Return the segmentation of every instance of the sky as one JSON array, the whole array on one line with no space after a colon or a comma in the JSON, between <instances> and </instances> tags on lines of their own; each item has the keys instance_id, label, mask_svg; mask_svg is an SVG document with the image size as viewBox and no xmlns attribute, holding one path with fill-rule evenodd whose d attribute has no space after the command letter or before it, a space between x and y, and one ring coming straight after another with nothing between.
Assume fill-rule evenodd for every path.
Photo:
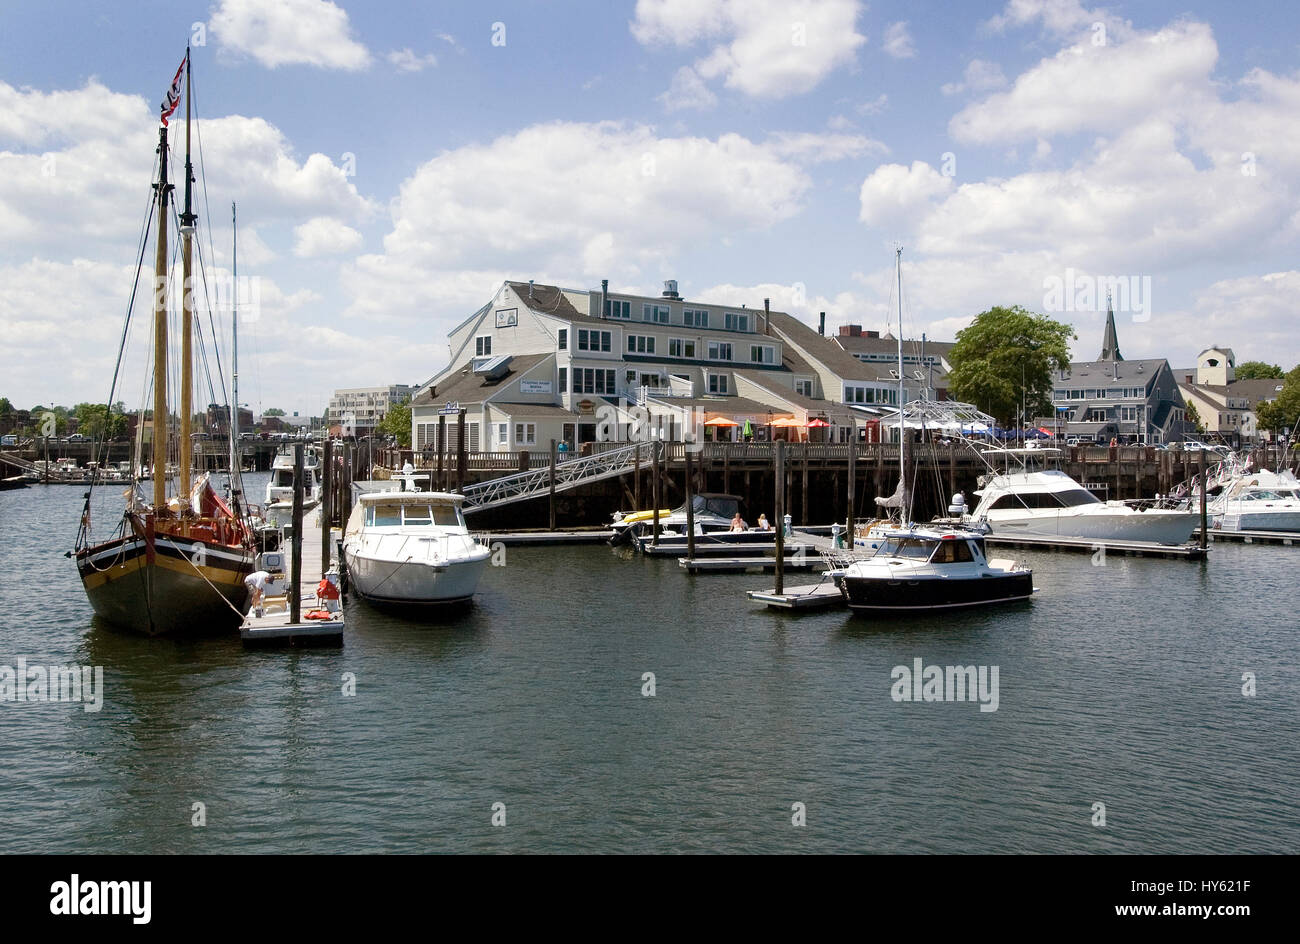
<instances>
[{"instance_id":1,"label":"sky","mask_svg":"<svg viewBox=\"0 0 1300 944\"><path fill-rule=\"evenodd\" d=\"M231 273L231 202L239 204L240 403L319 415L333 388L427 381L448 361L447 332L485 303L505 278L657 295L671 278L686 299L787 310L808 321L885 330L895 323L894 244L903 246L903 332L949 341L981 310L1015 303L1074 325L1076 359L1097 357L1107 286L1116 291L1118 336L1124 357L1162 357L1181 368L1212 344L1289 369L1300 360L1300 5L1253 0L1120 3L1093 8L1077 0L942 3L841 0L627 0L623 2L331 2L315 0L72 2L0 3L0 390L18 406L107 400L135 273L162 100L188 43L192 48L201 251L213 286ZM143 404L149 295L137 304L115 400ZM219 302L212 322L228 371L229 314Z\"/></svg>"}]
</instances>

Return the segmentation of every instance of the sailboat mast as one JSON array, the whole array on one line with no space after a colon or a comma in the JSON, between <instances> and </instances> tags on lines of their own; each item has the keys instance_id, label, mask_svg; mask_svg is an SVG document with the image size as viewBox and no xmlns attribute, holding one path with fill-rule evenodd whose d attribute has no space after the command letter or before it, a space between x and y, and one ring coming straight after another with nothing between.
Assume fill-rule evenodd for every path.
<instances>
[{"instance_id":1,"label":"sailboat mast","mask_svg":"<svg viewBox=\"0 0 1300 944\"><path fill-rule=\"evenodd\" d=\"M155 264L154 317L154 404L152 426L153 500L155 514L162 513L166 505L166 469L168 430L167 391L168 335L166 290L167 282L167 214L168 199L172 188L167 181L168 151L166 126L160 129L160 174L157 186L158 214L158 228Z\"/></svg>"},{"instance_id":2,"label":"sailboat mast","mask_svg":"<svg viewBox=\"0 0 1300 944\"><path fill-rule=\"evenodd\" d=\"M239 500L242 489L242 460L240 455L238 411L239 407L238 386L238 285L237 262L237 215L236 204L232 201L232 267L233 271L231 296L232 306L232 393L230 407L229 435L230 439L230 473L232 508L239 514Z\"/></svg>"},{"instance_id":3,"label":"sailboat mast","mask_svg":"<svg viewBox=\"0 0 1300 944\"><path fill-rule=\"evenodd\" d=\"M188 498L191 485L192 455L192 344L193 305L192 300L192 240L195 229L196 217L192 210L192 194L193 172L191 157L191 120L190 57L188 47L185 61L186 77L186 151L184 197L184 210L180 217L180 230L182 238L183 284L180 395L179 488L179 494Z\"/></svg>"},{"instance_id":4,"label":"sailboat mast","mask_svg":"<svg viewBox=\"0 0 1300 944\"><path fill-rule=\"evenodd\" d=\"M896 270L898 325L898 378L899 382L898 393L900 451L900 480L902 504L899 514L909 517L907 495L905 454L906 432L904 421L904 399L905 395L904 384L902 313L901 296L901 245L896 245Z\"/></svg>"}]
</instances>

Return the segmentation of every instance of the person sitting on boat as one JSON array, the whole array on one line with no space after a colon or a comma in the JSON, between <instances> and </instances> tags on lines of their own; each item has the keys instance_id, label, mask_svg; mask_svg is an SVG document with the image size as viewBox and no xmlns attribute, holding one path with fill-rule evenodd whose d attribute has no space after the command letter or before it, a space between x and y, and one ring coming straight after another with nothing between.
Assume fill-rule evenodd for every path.
<instances>
[{"instance_id":1,"label":"person sitting on boat","mask_svg":"<svg viewBox=\"0 0 1300 944\"><path fill-rule=\"evenodd\" d=\"M271 574L264 570L256 570L243 579L245 585L251 593L251 609L260 616L266 587L271 579Z\"/></svg>"},{"instance_id":2,"label":"person sitting on boat","mask_svg":"<svg viewBox=\"0 0 1300 944\"><path fill-rule=\"evenodd\" d=\"M766 517L765 513L760 513L756 526L756 530L761 531L771 531L772 529L770 523Z\"/></svg>"},{"instance_id":3,"label":"person sitting on boat","mask_svg":"<svg viewBox=\"0 0 1300 944\"><path fill-rule=\"evenodd\" d=\"M741 516L738 510L731 521L730 528L730 532L742 532L748 530L748 526Z\"/></svg>"}]
</instances>

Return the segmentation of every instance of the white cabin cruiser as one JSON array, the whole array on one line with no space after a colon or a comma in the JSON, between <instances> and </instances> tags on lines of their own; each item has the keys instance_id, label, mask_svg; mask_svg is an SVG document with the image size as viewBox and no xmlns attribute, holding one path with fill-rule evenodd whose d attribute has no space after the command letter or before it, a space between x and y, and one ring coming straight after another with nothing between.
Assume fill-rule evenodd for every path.
<instances>
[{"instance_id":1,"label":"white cabin cruiser","mask_svg":"<svg viewBox=\"0 0 1300 944\"><path fill-rule=\"evenodd\" d=\"M919 526L888 531L873 557L854 561L831 573L851 609L859 613L889 613L955 609L1030 599L1034 591L1032 570L1010 560L986 558L984 534L966 529L944 529Z\"/></svg>"},{"instance_id":2,"label":"white cabin cruiser","mask_svg":"<svg viewBox=\"0 0 1300 944\"><path fill-rule=\"evenodd\" d=\"M294 467L295 463L294 448L289 446L278 450L271 467L271 475L266 488L265 507L267 519L272 520L285 517L277 513L291 511L294 491ZM313 507L321 500L322 474L319 454L312 446L304 448L304 475L305 479L303 495L304 509Z\"/></svg>"},{"instance_id":3,"label":"white cabin cruiser","mask_svg":"<svg viewBox=\"0 0 1300 944\"><path fill-rule=\"evenodd\" d=\"M1254 472L1240 472L1228 480L1220 493L1209 500L1206 512L1213 517L1217 528L1229 531L1275 531L1300 532L1300 482L1291 471L1273 472L1262 470Z\"/></svg>"},{"instance_id":4,"label":"white cabin cruiser","mask_svg":"<svg viewBox=\"0 0 1300 944\"><path fill-rule=\"evenodd\" d=\"M360 494L345 529L343 551L350 586L361 597L375 603L406 605L457 603L472 599L492 551L468 532L461 506L465 497L457 493L408 491L371 492Z\"/></svg>"},{"instance_id":5,"label":"white cabin cruiser","mask_svg":"<svg viewBox=\"0 0 1300 944\"><path fill-rule=\"evenodd\" d=\"M1077 538L1098 541L1128 541L1178 545L1188 542L1199 525L1199 516L1195 511L1155 508L1141 502L1103 501L1058 468L1035 468L1033 459L1048 459L1060 453L1053 448L985 450L985 457L1019 458L1023 463L1019 470L990 473L980 477L981 488L974 493L981 498L974 511L961 517L962 524L985 529L999 536L1021 535L1051 538Z\"/></svg>"}]
</instances>

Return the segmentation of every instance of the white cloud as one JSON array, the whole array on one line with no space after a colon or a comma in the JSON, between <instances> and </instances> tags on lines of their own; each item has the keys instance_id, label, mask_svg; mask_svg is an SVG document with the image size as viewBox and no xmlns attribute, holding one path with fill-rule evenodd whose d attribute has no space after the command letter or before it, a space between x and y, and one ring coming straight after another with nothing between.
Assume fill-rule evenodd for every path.
<instances>
[{"instance_id":1,"label":"white cloud","mask_svg":"<svg viewBox=\"0 0 1300 944\"><path fill-rule=\"evenodd\" d=\"M674 75L669 89L657 97L669 112L685 109L705 109L713 107L717 101L717 96L707 86L696 71L688 66L682 66Z\"/></svg>"},{"instance_id":2,"label":"white cloud","mask_svg":"<svg viewBox=\"0 0 1300 944\"><path fill-rule=\"evenodd\" d=\"M1214 100L1210 75L1219 53L1208 25L1183 21L1153 33L1097 47L1086 41L1065 48L1049 59L1045 59L1018 77L1010 90L971 105L953 117L948 128L955 139L970 143L988 143L1087 131L1104 133L1130 125L1148 114L1157 103L1170 102L1186 108Z\"/></svg>"},{"instance_id":3,"label":"white cloud","mask_svg":"<svg viewBox=\"0 0 1300 944\"><path fill-rule=\"evenodd\" d=\"M335 219L327 217L316 217L294 228L295 240L294 254L302 259L326 255L338 255L358 250L362 244L362 236L358 231Z\"/></svg>"},{"instance_id":4,"label":"white cloud","mask_svg":"<svg viewBox=\"0 0 1300 944\"><path fill-rule=\"evenodd\" d=\"M987 24L991 29L1000 32L1010 27L1022 27L1038 22L1044 30L1054 35L1062 36L1089 27L1096 22L1107 22L1108 16L1101 10L1088 10L1077 0L1009 0L1002 13L991 18Z\"/></svg>"},{"instance_id":5,"label":"white cloud","mask_svg":"<svg viewBox=\"0 0 1300 944\"><path fill-rule=\"evenodd\" d=\"M859 135L833 133L827 134L778 132L770 135L766 143L773 154L810 163L836 161L871 153L884 155L889 149L881 142Z\"/></svg>"},{"instance_id":6,"label":"white cloud","mask_svg":"<svg viewBox=\"0 0 1300 944\"><path fill-rule=\"evenodd\" d=\"M964 72L962 81L957 83L946 83L941 88L942 93L946 95L958 94L964 91L977 92L985 92L1004 87L1007 81L1000 65L975 58L968 65Z\"/></svg>"},{"instance_id":7,"label":"white cloud","mask_svg":"<svg viewBox=\"0 0 1300 944\"><path fill-rule=\"evenodd\" d=\"M874 99L868 102L863 103L857 106L856 110L859 115L868 116L879 114L887 108L888 102L888 97L886 93L881 93Z\"/></svg>"},{"instance_id":8,"label":"white cloud","mask_svg":"<svg viewBox=\"0 0 1300 944\"><path fill-rule=\"evenodd\" d=\"M595 284L603 276L625 285L672 267L678 258L725 237L768 228L800 212L811 181L800 162L858 153L871 146L867 139L837 135L775 137L760 143L729 133L716 139L657 136L650 127L613 122L587 124L556 122L529 127L487 143L470 145L433 157L406 180L392 206L393 224L382 253L363 256L345 270L344 284L352 299L349 314L371 317L440 317L428 330L442 332L481 304L503 277L551 279L565 285Z\"/></svg>"},{"instance_id":9,"label":"white cloud","mask_svg":"<svg viewBox=\"0 0 1300 944\"><path fill-rule=\"evenodd\" d=\"M265 67L274 69L286 65L309 65L321 68L355 71L367 68L372 58L366 47L354 38L346 11L328 0L279 0L269 3L264 0L221 0L219 8L211 15L210 28L223 49L250 56Z\"/></svg>"},{"instance_id":10,"label":"white cloud","mask_svg":"<svg viewBox=\"0 0 1300 944\"><path fill-rule=\"evenodd\" d=\"M912 38L908 30L906 21L892 23L886 30L883 38L882 47L887 54L896 59L911 58L915 56L915 49Z\"/></svg>"},{"instance_id":11,"label":"white cloud","mask_svg":"<svg viewBox=\"0 0 1300 944\"><path fill-rule=\"evenodd\" d=\"M1260 275L1252 275L1217 281L1199 293L1193 308L1198 328L1206 338L1235 338L1232 343L1238 362L1255 359L1279 364L1286 370L1300 363L1300 343L1294 327L1300 322L1300 272L1294 269Z\"/></svg>"},{"instance_id":12,"label":"white cloud","mask_svg":"<svg viewBox=\"0 0 1300 944\"><path fill-rule=\"evenodd\" d=\"M400 50L391 51L386 56L387 61L399 71L406 73L416 73L437 65L437 58L432 53L422 56L413 52L408 46Z\"/></svg>"},{"instance_id":13,"label":"white cloud","mask_svg":"<svg viewBox=\"0 0 1300 944\"><path fill-rule=\"evenodd\" d=\"M726 87L755 98L777 99L811 91L831 72L854 61L856 49L867 41L855 28L861 5L855 0L640 0L630 29L637 40L645 45L664 44L687 47L706 42L715 43L707 54L694 63L694 70L704 81L721 78Z\"/></svg>"},{"instance_id":14,"label":"white cloud","mask_svg":"<svg viewBox=\"0 0 1300 944\"><path fill-rule=\"evenodd\" d=\"M920 217L934 198L947 194L952 189L953 179L943 175L925 162L914 161L910 167L898 164L881 164L864 181L860 190L860 219L869 225L886 229L901 227L906 232L913 232L920 223Z\"/></svg>"}]
</instances>

